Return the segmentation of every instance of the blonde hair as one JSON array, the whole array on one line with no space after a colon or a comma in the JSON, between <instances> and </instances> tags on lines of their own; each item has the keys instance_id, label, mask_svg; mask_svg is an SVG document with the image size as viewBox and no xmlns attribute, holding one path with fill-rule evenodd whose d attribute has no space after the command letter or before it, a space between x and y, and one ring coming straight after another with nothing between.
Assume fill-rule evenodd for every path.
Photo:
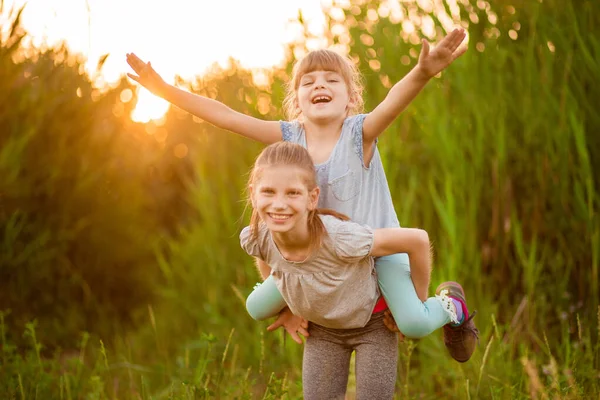
<instances>
[{"instance_id":1,"label":"blonde hair","mask_svg":"<svg viewBox=\"0 0 600 400\"><path fill-rule=\"evenodd\" d=\"M321 49L309 52L304 58L296 62L293 69L291 81L287 84L286 96L284 100L283 105L286 117L291 121L297 119L301 116L301 111L297 106L296 96L301 78L306 74L315 71L332 71L340 74L343 78L348 88L350 103L349 115L357 114L363 111L364 102L362 97L363 87L358 69L350 59L342 56L333 50L325 49Z\"/></svg>"},{"instance_id":2,"label":"blonde hair","mask_svg":"<svg viewBox=\"0 0 600 400\"><path fill-rule=\"evenodd\" d=\"M261 152L257 158L250 174L249 185L253 185L259 180L262 170L269 167L284 166L293 166L299 168L304 172L304 179L308 192L314 190L317 186L317 179L313 161L308 152L305 148L297 144L282 141L269 145ZM347 216L330 209L315 209L309 211L308 220L308 229L310 238L309 249L310 252L321 246L323 238L327 235L326 229L318 215L331 215L342 220L350 220ZM258 235L260 220L257 210L253 208L250 223L250 233L252 238L256 239Z\"/></svg>"}]
</instances>

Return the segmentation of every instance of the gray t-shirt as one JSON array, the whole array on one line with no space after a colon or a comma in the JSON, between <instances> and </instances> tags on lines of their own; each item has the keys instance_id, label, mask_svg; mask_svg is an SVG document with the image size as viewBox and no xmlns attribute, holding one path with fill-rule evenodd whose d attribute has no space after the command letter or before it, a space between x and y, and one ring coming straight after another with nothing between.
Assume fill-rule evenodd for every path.
<instances>
[{"instance_id":1,"label":"gray t-shirt","mask_svg":"<svg viewBox=\"0 0 600 400\"><path fill-rule=\"evenodd\" d=\"M348 117L344 121L340 137L329 158L326 162L316 165L318 184L321 191L319 202L319 207L330 208L347 215L352 221L375 228L400 227L394 207L379 152L375 144L374 154L368 168L363 165L363 124L366 114L361 114ZM299 144L306 148L307 144L305 131L299 121L288 122L280 121L283 140Z\"/></svg>"},{"instance_id":2,"label":"gray t-shirt","mask_svg":"<svg viewBox=\"0 0 600 400\"><path fill-rule=\"evenodd\" d=\"M348 329L364 327L370 319L374 307L379 297L379 292L373 259L369 254L373 245L374 236L372 229L349 221L342 221L330 215L320 215L328 234L323 239L323 245L314 251L305 261L299 262L288 261L282 256L265 225L259 223L259 231L255 241L250 234L250 227L244 228L240 235L241 246L250 255L265 261L272 269L271 273L279 291L293 313L324 327L338 329Z\"/></svg>"}]
</instances>

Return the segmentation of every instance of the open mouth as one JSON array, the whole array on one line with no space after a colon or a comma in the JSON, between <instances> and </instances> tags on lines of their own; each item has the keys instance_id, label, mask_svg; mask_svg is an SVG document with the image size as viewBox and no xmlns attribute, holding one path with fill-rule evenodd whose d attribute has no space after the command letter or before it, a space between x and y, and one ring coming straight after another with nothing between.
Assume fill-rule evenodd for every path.
<instances>
[{"instance_id":1,"label":"open mouth","mask_svg":"<svg viewBox=\"0 0 600 400\"><path fill-rule=\"evenodd\" d=\"M287 220L292 216L287 214L282 214L268 213L269 217L274 220L277 221L283 221Z\"/></svg>"},{"instance_id":2,"label":"open mouth","mask_svg":"<svg viewBox=\"0 0 600 400\"><path fill-rule=\"evenodd\" d=\"M312 98L312 104L327 103L328 103L332 100L330 96L324 95L319 95Z\"/></svg>"}]
</instances>

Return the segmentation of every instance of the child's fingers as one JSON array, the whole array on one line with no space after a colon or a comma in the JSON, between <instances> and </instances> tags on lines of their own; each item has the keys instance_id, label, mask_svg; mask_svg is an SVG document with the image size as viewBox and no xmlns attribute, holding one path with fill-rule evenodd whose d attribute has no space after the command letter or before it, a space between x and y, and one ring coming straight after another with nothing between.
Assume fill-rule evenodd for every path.
<instances>
[{"instance_id":1,"label":"child's fingers","mask_svg":"<svg viewBox=\"0 0 600 400\"><path fill-rule=\"evenodd\" d=\"M388 330L392 331L393 332L400 332L394 319L389 310L387 310L384 315L384 324Z\"/></svg>"},{"instance_id":2,"label":"child's fingers","mask_svg":"<svg viewBox=\"0 0 600 400\"><path fill-rule=\"evenodd\" d=\"M129 66L133 68L134 70L136 66L136 65L134 61L128 57L126 60Z\"/></svg>"},{"instance_id":3,"label":"child's fingers","mask_svg":"<svg viewBox=\"0 0 600 400\"><path fill-rule=\"evenodd\" d=\"M127 72L127 76L131 79L139 83L140 83L139 78L138 76L128 73Z\"/></svg>"},{"instance_id":4,"label":"child's fingers","mask_svg":"<svg viewBox=\"0 0 600 400\"><path fill-rule=\"evenodd\" d=\"M301 338L298 336L297 332L288 330L288 332L292 338L296 343L301 344L303 343Z\"/></svg>"},{"instance_id":5,"label":"child's fingers","mask_svg":"<svg viewBox=\"0 0 600 400\"><path fill-rule=\"evenodd\" d=\"M126 61L127 59L128 64L132 65L136 63L136 61L138 58L134 54L130 53L129 52L126 56Z\"/></svg>"},{"instance_id":6,"label":"child's fingers","mask_svg":"<svg viewBox=\"0 0 600 400\"><path fill-rule=\"evenodd\" d=\"M464 37L460 37L463 36L464 32L458 29L454 29L454 30L441 40L437 46L437 47L450 49L449 50L452 52L459 46L462 41Z\"/></svg>"},{"instance_id":7,"label":"child's fingers","mask_svg":"<svg viewBox=\"0 0 600 400\"><path fill-rule=\"evenodd\" d=\"M127 55L127 59L130 60L135 63L143 63L141 59L138 56L133 53L128 53Z\"/></svg>"},{"instance_id":8,"label":"child's fingers","mask_svg":"<svg viewBox=\"0 0 600 400\"><path fill-rule=\"evenodd\" d=\"M449 47L453 52L458 48L465 38L467 33L463 30L459 30L457 29L452 33L456 33L453 36Z\"/></svg>"},{"instance_id":9,"label":"child's fingers","mask_svg":"<svg viewBox=\"0 0 600 400\"><path fill-rule=\"evenodd\" d=\"M302 327L301 326L298 330L298 334L299 332L302 336L306 337L310 336L310 335L307 329L306 329Z\"/></svg>"},{"instance_id":10,"label":"child's fingers","mask_svg":"<svg viewBox=\"0 0 600 400\"><path fill-rule=\"evenodd\" d=\"M395 324L387 322L389 323L386 323L384 320L384 324L389 331L394 332L399 332L399 331L398 327Z\"/></svg>"},{"instance_id":11,"label":"child's fingers","mask_svg":"<svg viewBox=\"0 0 600 400\"><path fill-rule=\"evenodd\" d=\"M137 73L139 74L141 71L143 67L140 67L136 62L128 60L128 63L131 68Z\"/></svg>"},{"instance_id":12,"label":"child's fingers","mask_svg":"<svg viewBox=\"0 0 600 400\"><path fill-rule=\"evenodd\" d=\"M452 44L456 34L457 34L456 30L453 30L440 41L436 44L436 48L439 47L445 47L449 48Z\"/></svg>"},{"instance_id":13,"label":"child's fingers","mask_svg":"<svg viewBox=\"0 0 600 400\"><path fill-rule=\"evenodd\" d=\"M137 72L144 68L147 65L140 58L133 54L129 54L131 55L128 55L127 60L128 64Z\"/></svg>"},{"instance_id":14,"label":"child's fingers","mask_svg":"<svg viewBox=\"0 0 600 400\"><path fill-rule=\"evenodd\" d=\"M278 320L274 322L274 323L267 327L268 332L269 331L272 331L277 329L283 325L283 323Z\"/></svg>"}]
</instances>

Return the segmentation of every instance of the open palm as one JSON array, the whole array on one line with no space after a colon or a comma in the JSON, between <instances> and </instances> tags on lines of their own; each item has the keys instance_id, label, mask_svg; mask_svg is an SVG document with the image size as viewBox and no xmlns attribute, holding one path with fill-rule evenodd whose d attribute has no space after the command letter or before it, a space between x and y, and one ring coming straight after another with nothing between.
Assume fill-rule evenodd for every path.
<instances>
[{"instance_id":1,"label":"open palm","mask_svg":"<svg viewBox=\"0 0 600 400\"><path fill-rule=\"evenodd\" d=\"M306 337L310 336L308 332L308 321L301 317L294 315L287 307L282 311L281 311L276 321L267 328L268 331L273 331L280 327L284 327L284 328L296 343L300 344L304 343L303 342L299 335L300 334L306 338Z\"/></svg>"},{"instance_id":2,"label":"open palm","mask_svg":"<svg viewBox=\"0 0 600 400\"><path fill-rule=\"evenodd\" d=\"M430 46L427 40L423 40L423 44L418 63L419 68L429 77L433 77L447 67L457 58L466 52L466 46L460 46L466 36L466 32L462 29L455 29L437 44L434 49L430 51Z\"/></svg>"},{"instance_id":3,"label":"open palm","mask_svg":"<svg viewBox=\"0 0 600 400\"><path fill-rule=\"evenodd\" d=\"M140 84L152 92L156 94L160 92L160 90L164 84L164 81L161 77L152 67L150 62L146 63L133 53L129 53L126 55L128 63L135 73L136 74L127 73L127 76Z\"/></svg>"}]
</instances>

